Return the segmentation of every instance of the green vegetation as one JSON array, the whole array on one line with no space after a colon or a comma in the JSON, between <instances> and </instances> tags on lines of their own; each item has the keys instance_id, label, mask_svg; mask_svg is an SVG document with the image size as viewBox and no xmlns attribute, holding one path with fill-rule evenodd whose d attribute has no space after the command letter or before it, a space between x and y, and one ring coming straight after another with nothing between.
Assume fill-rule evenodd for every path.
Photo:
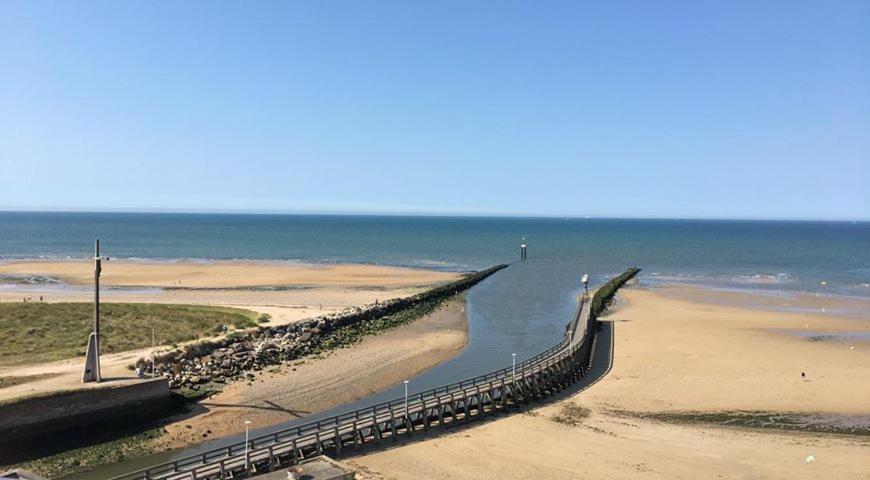
<instances>
[{"instance_id":1,"label":"green vegetation","mask_svg":"<svg viewBox=\"0 0 870 480\"><path fill-rule=\"evenodd\" d=\"M163 432L163 427L156 427L134 435L115 440L79 448L21 463L10 467L32 472L47 478L60 478L105 464L117 462L150 454L155 452L153 440L161 436Z\"/></svg>"},{"instance_id":2,"label":"green vegetation","mask_svg":"<svg viewBox=\"0 0 870 480\"><path fill-rule=\"evenodd\" d=\"M597 289L593 297L591 305L591 312L593 319L604 313L609 306L618 289L638 274L641 270L636 267L631 267L620 275L612 279Z\"/></svg>"},{"instance_id":3,"label":"green vegetation","mask_svg":"<svg viewBox=\"0 0 870 480\"><path fill-rule=\"evenodd\" d=\"M449 297L441 297L422 301L406 309L381 317L364 320L358 323L337 328L325 335L318 347L322 350L328 350L346 347L358 343L364 336L378 334L386 330L410 323L435 311L442 306Z\"/></svg>"},{"instance_id":4,"label":"green vegetation","mask_svg":"<svg viewBox=\"0 0 870 480\"><path fill-rule=\"evenodd\" d=\"M591 413L589 409L573 403L565 403L562 407L561 411L550 419L557 423L570 426L577 426L581 424L583 420L589 417Z\"/></svg>"},{"instance_id":5,"label":"green vegetation","mask_svg":"<svg viewBox=\"0 0 870 480\"><path fill-rule=\"evenodd\" d=\"M257 313L246 310L218 307L159 304L122 304L109 303L101 305L101 353L117 352L149 347L152 341L151 330L153 326L158 344L172 344L195 339L202 335L222 333L224 325L245 328L257 325ZM17 365L52 361L84 355L89 332L92 327L92 305L88 303L0 303L0 338L4 339L0 347L0 365Z\"/></svg>"},{"instance_id":6,"label":"green vegetation","mask_svg":"<svg viewBox=\"0 0 870 480\"><path fill-rule=\"evenodd\" d=\"M684 424L705 424L734 427L761 429L769 429L826 433L848 434L862 436L870 436L870 431L864 418L854 421L849 415L785 413L758 411L681 412L640 413L617 411L618 414L671 423Z\"/></svg>"}]
</instances>

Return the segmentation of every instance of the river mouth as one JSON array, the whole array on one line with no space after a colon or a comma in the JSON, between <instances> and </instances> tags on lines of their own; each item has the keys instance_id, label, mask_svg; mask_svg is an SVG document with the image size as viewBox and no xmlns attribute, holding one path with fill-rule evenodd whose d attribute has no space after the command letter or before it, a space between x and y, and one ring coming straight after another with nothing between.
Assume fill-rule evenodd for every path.
<instances>
[{"instance_id":1,"label":"river mouth","mask_svg":"<svg viewBox=\"0 0 870 480\"><path fill-rule=\"evenodd\" d=\"M531 357L558 343L562 338L576 306L579 291L578 272L582 271L578 262L540 258L515 263L466 292L469 330L467 347L455 357L411 379L410 388L411 394L509 366L512 353L516 353L518 362ZM95 469L66 477L73 480L88 479L106 479L156 464L203 452L244 440L243 433L211 440L193 447L160 453L100 466ZM251 436L264 435L352 410L400 397L405 386L397 385L356 401L296 420L253 430ZM601 283L613 271L592 276L592 283Z\"/></svg>"}]
</instances>

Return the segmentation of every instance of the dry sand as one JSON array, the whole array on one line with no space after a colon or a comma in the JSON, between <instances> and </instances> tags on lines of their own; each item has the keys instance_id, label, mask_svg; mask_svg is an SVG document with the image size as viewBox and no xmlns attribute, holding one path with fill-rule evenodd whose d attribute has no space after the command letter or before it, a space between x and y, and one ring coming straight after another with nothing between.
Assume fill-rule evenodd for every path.
<instances>
[{"instance_id":1,"label":"dry sand","mask_svg":"<svg viewBox=\"0 0 870 480\"><path fill-rule=\"evenodd\" d=\"M626 289L621 295L622 306L607 319L615 323L614 365L609 375L586 390L560 402L429 440L362 456L348 461L363 472L363 478L404 479L534 478L547 479L608 478L783 478L870 479L870 441L868 437L660 422L635 418L634 414L646 412L716 412L726 410L750 410L870 414L870 342L814 342L783 333L782 329L808 329L823 331L867 332L870 325L865 321L807 313L785 313L730 307L725 300L710 301L711 292L670 288L663 290ZM589 408L593 413L578 426L567 426L551 420L568 401ZM801 380L801 371L808 373L807 381ZM706 298L704 303L687 299Z\"/></svg>"},{"instance_id":2,"label":"dry sand","mask_svg":"<svg viewBox=\"0 0 870 480\"><path fill-rule=\"evenodd\" d=\"M466 345L467 323L464 297L449 302L433 313L412 323L376 336L365 337L359 345L330 352L325 358L300 361L273 371L262 371L252 383L238 382L231 384L215 396L199 403L208 410L191 418L181 419L167 427L168 433L157 440L161 447L179 447L201 442L205 433L211 438L245 431L244 421L249 420L258 428L287 421L331 408L366 396L396 384L440 363L458 353Z\"/></svg>"},{"instance_id":3,"label":"dry sand","mask_svg":"<svg viewBox=\"0 0 870 480\"><path fill-rule=\"evenodd\" d=\"M672 288L662 293L652 290L629 289L623 294L627 304L608 319L616 322L615 366L607 379L583 397L615 402L613 406L634 411L733 410L739 409L802 412L870 413L870 343L816 342L785 334L781 330L870 332L870 323L807 313L802 314L743 309L676 299ZM802 380L800 372L807 372L807 381ZM683 296L692 293L691 289L683 289Z\"/></svg>"}]
</instances>

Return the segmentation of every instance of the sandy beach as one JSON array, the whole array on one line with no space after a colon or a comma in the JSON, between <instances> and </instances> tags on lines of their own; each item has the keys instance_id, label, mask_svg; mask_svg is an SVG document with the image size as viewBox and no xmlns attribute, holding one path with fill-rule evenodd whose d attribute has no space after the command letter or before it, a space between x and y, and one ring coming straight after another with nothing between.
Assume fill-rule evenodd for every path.
<instances>
[{"instance_id":1,"label":"sandy beach","mask_svg":"<svg viewBox=\"0 0 870 480\"><path fill-rule=\"evenodd\" d=\"M866 421L870 411L870 341L812 341L792 333L795 329L834 332L867 332L870 326L864 319L813 313L777 312L772 308L741 308L714 292L685 287L647 289L635 287L621 291L619 307L606 319L615 323L614 361L611 372L599 382L565 400L429 440L356 457L348 462L360 469L365 478L389 479L532 478L557 479L596 478L867 478L867 466L870 462L870 440L865 436L749 428L648 418L649 414L757 411L799 414L825 414L841 419L856 414ZM588 408L591 414L575 427L554 422L553 418L569 403ZM808 309L820 311L831 299L822 297L816 306L806 297Z\"/></svg>"},{"instance_id":2,"label":"sandy beach","mask_svg":"<svg viewBox=\"0 0 870 480\"><path fill-rule=\"evenodd\" d=\"M166 427L167 433L157 440L161 448L174 448L198 443L204 440L203 433L210 438L243 432L245 419L260 427L271 425L301 417L346 403L366 396L401 382L452 357L465 346L467 339L467 318L464 298L455 298L431 314L412 323L376 336L365 337L357 346L328 352L325 358L307 359L258 373L257 378L251 382L234 382L216 395L198 404L206 410L189 418L182 418Z\"/></svg>"},{"instance_id":3,"label":"sandy beach","mask_svg":"<svg viewBox=\"0 0 870 480\"><path fill-rule=\"evenodd\" d=\"M245 308L272 316L272 324L284 323L380 301L412 295L432 286L456 279L460 275L449 272L360 264L321 265L280 262L231 261L207 262L154 262L114 260L104 263L101 281L103 302L163 303L215 305ZM15 280L36 276L48 277L62 283L28 284L7 282L0 291L0 301L15 302L29 295L35 301L41 297L48 302L92 302L93 264L86 261L21 261L0 264L0 275Z\"/></svg>"},{"instance_id":4,"label":"sandy beach","mask_svg":"<svg viewBox=\"0 0 870 480\"><path fill-rule=\"evenodd\" d=\"M104 262L101 283L107 287L150 287L173 288L222 289L254 287L345 287L386 288L422 286L449 280L457 275L445 272L375 265L347 264L309 264L285 262L225 261L204 262L182 261L172 262L113 260ZM93 282L93 261L20 261L0 264L0 275L39 275L54 278L71 285L90 286Z\"/></svg>"}]
</instances>

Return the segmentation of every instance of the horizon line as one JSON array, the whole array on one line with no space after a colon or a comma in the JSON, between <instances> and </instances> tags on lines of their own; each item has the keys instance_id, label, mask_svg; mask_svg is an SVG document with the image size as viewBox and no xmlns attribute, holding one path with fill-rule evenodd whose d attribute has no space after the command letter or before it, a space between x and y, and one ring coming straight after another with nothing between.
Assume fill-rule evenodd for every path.
<instances>
[{"instance_id":1,"label":"horizon line","mask_svg":"<svg viewBox=\"0 0 870 480\"><path fill-rule=\"evenodd\" d=\"M824 218L790 217L773 218L769 217L689 216L623 216L571 214L562 215L556 214L491 213L481 212L461 213L413 211L346 211L336 210L310 211L300 210L296 211L288 210L241 210L151 209L145 208L141 209L127 208L100 210L87 208L77 209L8 208L0 206L0 213L48 213L113 214L113 213L132 214L227 215L321 216L370 217L430 217L434 218L549 219L584 220L645 220L698 221L746 221L862 223L870 222L870 218Z\"/></svg>"}]
</instances>

